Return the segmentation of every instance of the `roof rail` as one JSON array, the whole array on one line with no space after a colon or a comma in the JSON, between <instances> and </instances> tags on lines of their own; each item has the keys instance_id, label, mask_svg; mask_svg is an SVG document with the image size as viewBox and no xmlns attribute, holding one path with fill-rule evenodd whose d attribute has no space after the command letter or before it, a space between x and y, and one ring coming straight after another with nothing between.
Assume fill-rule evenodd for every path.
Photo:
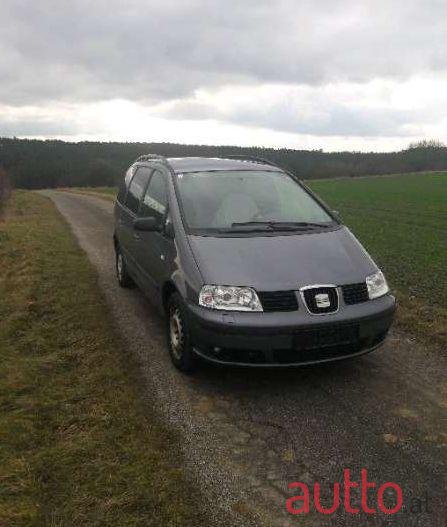
<instances>
[{"instance_id":1,"label":"roof rail","mask_svg":"<svg viewBox=\"0 0 447 527\"><path fill-rule=\"evenodd\" d=\"M244 161L244 160L262 164L266 164L282 170L284 170L283 168L271 161L265 158L256 156L247 155L227 155L229 156L225 156L225 158L230 159L238 159L242 161Z\"/></svg>"},{"instance_id":2,"label":"roof rail","mask_svg":"<svg viewBox=\"0 0 447 527\"><path fill-rule=\"evenodd\" d=\"M158 160L164 163L164 164L168 164L167 159L165 156L158 154L145 154L140 156L134 161L136 162L149 161L154 160Z\"/></svg>"}]
</instances>

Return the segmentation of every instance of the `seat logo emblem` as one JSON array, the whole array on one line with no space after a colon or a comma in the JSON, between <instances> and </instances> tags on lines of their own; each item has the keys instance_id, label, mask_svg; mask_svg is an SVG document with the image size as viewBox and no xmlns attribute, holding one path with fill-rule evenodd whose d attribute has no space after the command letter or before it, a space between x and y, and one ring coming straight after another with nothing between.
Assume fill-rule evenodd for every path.
<instances>
[{"instance_id":1,"label":"seat logo emblem","mask_svg":"<svg viewBox=\"0 0 447 527\"><path fill-rule=\"evenodd\" d=\"M319 308L327 308L331 306L331 301L330 303L329 295L325 293L315 294L315 298L316 306Z\"/></svg>"}]
</instances>

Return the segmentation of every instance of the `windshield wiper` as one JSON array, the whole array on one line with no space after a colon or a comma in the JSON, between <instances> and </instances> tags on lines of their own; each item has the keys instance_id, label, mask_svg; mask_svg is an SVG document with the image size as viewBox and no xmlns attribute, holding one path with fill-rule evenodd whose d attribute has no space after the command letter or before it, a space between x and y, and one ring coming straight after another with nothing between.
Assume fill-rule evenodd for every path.
<instances>
[{"instance_id":1,"label":"windshield wiper","mask_svg":"<svg viewBox=\"0 0 447 527\"><path fill-rule=\"evenodd\" d=\"M292 229L297 228L328 228L334 225L329 223L307 222L272 222L273 228L277 229L288 228Z\"/></svg>"},{"instance_id":2,"label":"windshield wiper","mask_svg":"<svg viewBox=\"0 0 447 527\"><path fill-rule=\"evenodd\" d=\"M261 232L272 231L274 230L270 222L254 221L248 222L236 222L231 224L231 227L225 228L219 228L218 231L221 232Z\"/></svg>"},{"instance_id":3,"label":"windshield wiper","mask_svg":"<svg viewBox=\"0 0 447 527\"><path fill-rule=\"evenodd\" d=\"M290 222L268 221L249 221L247 222L238 222L232 223L230 229L225 229L226 232L236 231L240 230L246 232L246 231L259 230L267 231L272 230L278 231L285 230L300 230L317 227L318 228L323 228L331 226L323 223L307 222Z\"/></svg>"}]
</instances>

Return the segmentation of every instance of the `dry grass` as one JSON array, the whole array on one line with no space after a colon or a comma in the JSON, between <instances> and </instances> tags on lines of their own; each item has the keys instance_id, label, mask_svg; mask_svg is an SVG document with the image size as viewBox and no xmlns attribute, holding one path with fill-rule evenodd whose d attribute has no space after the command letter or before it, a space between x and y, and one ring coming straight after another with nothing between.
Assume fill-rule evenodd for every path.
<instances>
[{"instance_id":1,"label":"dry grass","mask_svg":"<svg viewBox=\"0 0 447 527\"><path fill-rule=\"evenodd\" d=\"M9 202L4 222L0 224L0 353L0 526L7 526L183 526L204 525L208 523L200 511L201 496L185 479L177 437L163 426L154 412L142 405L137 369L115 333L104 301L97 285L94 271L66 225L48 200L30 192L16 192Z\"/></svg>"}]
</instances>

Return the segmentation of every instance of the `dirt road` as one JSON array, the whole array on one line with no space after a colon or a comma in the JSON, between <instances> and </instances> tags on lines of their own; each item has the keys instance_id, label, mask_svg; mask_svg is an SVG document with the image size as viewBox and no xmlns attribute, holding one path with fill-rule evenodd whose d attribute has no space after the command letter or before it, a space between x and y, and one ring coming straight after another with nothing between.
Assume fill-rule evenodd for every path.
<instances>
[{"instance_id":1,"label":"dirt road","mask_svg":"<svg viewBox=\"0 0 447 527\"><path fill-rule=\"evenodd\" d=\"M447 474L447 416L446 355L404 335L393 333L383 348L360 359L330 366L291 370L262 371L205 367L194 377L183 376L170 365L164 338L163 322L138 290L124 291L116 285L114 271L112 203L90 196L47 191L65 217L97 270L100 283L125 342L138 356L144 373L149 401L156 405L164 419L181 434L184 459L192 480L202 487L215 508L216 524L237 525L302 526L359 526L445 527L447 520L446 478ZM403 490L403 508L395 515L346 513L342 505L336 513L293 516L286 512L286 499L296 493L286 488L289 483L300 480L312 489L315 482L322 483L323 503L328 507L332 499L332 483L342 480L344 468L350 469L354 480L360 481L360 469L367 468L369 481L377 483L396 482ZM368 493L370 507L377 508L377 487ZM390 509L395 502L395 493L391 490L383 498ZM359 504L358 489L354 489L352 503Z\"/></svg>"}]
</instances>

